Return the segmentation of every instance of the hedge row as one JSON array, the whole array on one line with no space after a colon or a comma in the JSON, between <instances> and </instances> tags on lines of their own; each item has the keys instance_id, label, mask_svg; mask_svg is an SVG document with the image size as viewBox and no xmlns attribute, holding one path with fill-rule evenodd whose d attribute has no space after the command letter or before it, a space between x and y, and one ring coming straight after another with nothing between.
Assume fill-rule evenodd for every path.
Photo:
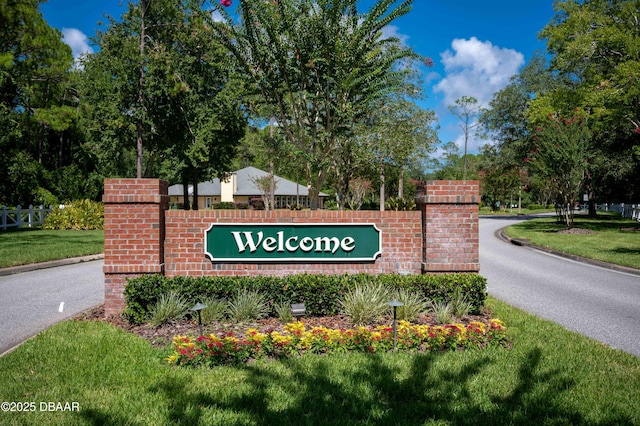
<instances>
[{"instance_id":1,"label":"hedge row","mask_svg":"<svg viewBox=\"0 0 640 426\"><path fill-rule=\"evenodd\" d=\"M359 284L381 282L390 288L404 288L419 292L428 300L437 301L449 301L456 290L462 291L473 306L473 312L479 312L486 300L486 279L478 274L469 274L381 275L358 274L352 275L323 275L303 274L280 277L265 276L247 277L193 277L181 276L170 278L159 275L148 275L128 280L124 293L126 304L124 315L132 323L142 324L148 317L148 313L162 294L174 290L194 304L207 298L228 299L239 290L246 289L258 291L266 295L272 306L280 302L297 303L304 303L309 316L328 316L338 314L340 310L339 299L350 289Z\"/></svg>"}]
</instances>

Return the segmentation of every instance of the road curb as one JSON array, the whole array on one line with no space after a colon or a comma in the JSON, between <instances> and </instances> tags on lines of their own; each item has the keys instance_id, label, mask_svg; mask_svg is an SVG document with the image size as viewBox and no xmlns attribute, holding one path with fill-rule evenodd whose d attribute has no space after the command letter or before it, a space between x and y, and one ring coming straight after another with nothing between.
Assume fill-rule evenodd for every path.
<instances>
[{"instance_id":1,"label":"road curb","mask_svg":"<svg viewBox=\"0 0 640 426\"><path fill-rule=\"evenodd\" d=\"M5 268L0 268L0 276L5 276L25 272L73 264L97 260L103 259L105 254L97 254L95 255L84 256L38 263Z\"/></svg>"},{"instance_id":2,"label":"road curb","mask_svg":"<svg viewBox=\"0 0 640 426\"><path fill-rule=\"evenodd\" d=\"M550 248L533 244L527 239L510 238L504 231L508 226L498 229L495 234L499 239L517 246L527 247L561 257L587 264L630 274L640 276L640 269L631 268L591 259L551 249Z\"/></svg>"}]
</instances>

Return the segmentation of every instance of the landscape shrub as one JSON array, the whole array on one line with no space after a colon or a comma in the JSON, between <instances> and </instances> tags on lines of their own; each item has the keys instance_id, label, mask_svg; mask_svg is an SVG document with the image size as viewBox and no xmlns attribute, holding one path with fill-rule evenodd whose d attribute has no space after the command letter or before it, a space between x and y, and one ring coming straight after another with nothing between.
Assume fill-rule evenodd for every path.
<instances>
[{"instance_id":1,"label":"landscape shrub","mask_svg":"<svg viewBox=\"0 0 640 426\"><path fill-rule=\"evenodd\" d=\"M248 290L238 290L232 298L232 299L227 302L227 311L231 320L239 322L245 321L256 320L267 316L269 309L269 305L264 295L256 291Z\"/></svg>"},{"instance_id":2,"label":"landscape shrub","mask_svg":"<svg viewBox=\"0 0 640 426\"><path fill-rule=\"evenodd\" d=\"M70 230L92 230L104 228L104 204L85 199L71 202L72 203L62 206L54 207L53 211L46 217L42 228L49 229L59 230L63 229Z\"/></svg>"},{"instance_id":3,"label":"landscape shrub","mask_svg":"<svg viewBox=\"0 0 640 426\"><path fill-rule=\"evenodd\" d=\"M346 293L358 285L362 286L368 283L378 283L392 290L401 289L417 293L426 300L447 303L452 300L457 291L464 295L471 306L471 313L479 313L486 299L486 279L479 274L467 273L460 274L406 275L387 274L374 276L369 274L337 275L302 274L279 277L268 276L242 277L192 277L180 276L169 278L159 275L146 275L128 280L124 290L126 306L123 314L132 323L140 324L148 320L149 312L163 294L175 290L191 304L210 298L221 300L230 300L238 291L247 290L257 291L264 295L269 305L269 315L276 316L276 304L284 300L293 303L305 303L307 316L332 316L341 312L340 301Z\"/></svg>"},{"instance_id":4,"label":"landscape shrub","mask_svg":"<svg viewBox=\"0 0 640 426\"><path fill-rule=\"evenodd\" d=\"M371 324L381 319L389 310L388 303L392 297L390 289L382 284L376 282L372 282L364 285L357 284L354 288L349 290L340 300L340 304L344 313L350 318L354 325L366 325Z\"/></svg>"},{"instance_id":5,"label":"landscape shrub","mask_svg":"<svg viewBox=\"0 0 640 426\"><path fill-rule=\"evenodd\" d=\"M151 325L158 327L164 324L176 322L184 317L187 313L190 306L186 299L175 291L171 291L171 292L161 295L160 298L153 307L150 312L150 321Z\"/></svg>"}]
</instances>

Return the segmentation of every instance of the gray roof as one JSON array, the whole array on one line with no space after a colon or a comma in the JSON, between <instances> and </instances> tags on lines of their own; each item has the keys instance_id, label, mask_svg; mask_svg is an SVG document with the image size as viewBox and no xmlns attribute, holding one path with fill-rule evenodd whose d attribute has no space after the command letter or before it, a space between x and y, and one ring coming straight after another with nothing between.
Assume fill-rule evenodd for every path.
<instances>
[{"instance_id":1,"label":"gray roof","mask_svg":"<svg viewBox=\"0 0 640 426\"><path fill-rule=\"evenodd\" d=\"M268 172L252 167L247 167L232 173L236 175L237 189L233 196L260 196L260 191L252 181L252 179L267 176ZM282 196L308 196L308 188L304 185L299 184L275 175L276 186L275 195ZM216 178L215 179L198 184L198 196L221 196L221 190L220 179ZM183 196L183 191L182 184L169 186L169 196ZM192 184L189 187L189 194L193 193ZM328 196L328 194L321 192L320 196Z\"/></svg>"}]
</instances>

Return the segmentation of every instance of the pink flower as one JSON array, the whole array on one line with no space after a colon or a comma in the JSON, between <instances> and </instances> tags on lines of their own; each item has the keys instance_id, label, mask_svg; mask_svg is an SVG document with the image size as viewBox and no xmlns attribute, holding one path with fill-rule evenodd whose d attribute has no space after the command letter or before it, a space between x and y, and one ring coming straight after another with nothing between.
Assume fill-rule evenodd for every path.
<instances>
[{"instance_id":1,"label":"pink flower","mask_svg":"<svg viewBox=\"0 0 640 426\"><path fill-rule=\"evenodd\" d=\"M220 4L223 6L227 7L231 6L232 2L232 0L220 0Z\"/></svg>"},{"instance_id":2,"label":"pink flower","mask_svg":"<svg viewBox=\"0 0 640 426\"><path fill-rule=\"evenodd\" d=\"M640 134L640 127L637 127L633 130L637 133Z\"/></svg>"}]
</instances>

